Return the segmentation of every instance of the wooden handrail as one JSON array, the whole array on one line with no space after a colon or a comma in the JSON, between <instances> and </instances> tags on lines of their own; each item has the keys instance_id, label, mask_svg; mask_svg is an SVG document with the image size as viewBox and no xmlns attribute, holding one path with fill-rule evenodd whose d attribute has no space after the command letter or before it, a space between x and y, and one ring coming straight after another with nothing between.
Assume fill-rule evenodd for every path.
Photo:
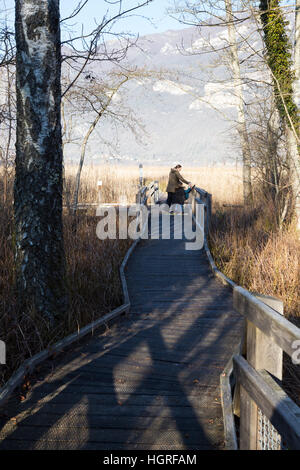
<instances>
[{"instance_id":1,"label":"wooden handrail","mask_svg":"<svg viewBox=\"0 0 300 470\"><path fill-rule=\"evenodd\" d=\"M159 189L158 185L158 181L151 181L148 185L140 187L137 193L136 198L137 203L143 204L147 204L146 203L149 197L153 198L156 203L158 199L157 195ZM150 193L150 194L147 193L151 192Z\"/></svg>"},{"instance_id":2,"label":"wooden handrail","mask_svg":"<svg viewBox=\"0 0 300 470\"><path fill-rule=\"evenodd\" d=\"M198 187L196 187L193 189L203 197L206 197L209 193L203 189Z\"/></svg>"},{"instance_id":3,"label":"wooden handrail","mask_svg":"<svg viewBox=\"0 0 300 470\"><path fill-rule=\"evenodd\" d=\"M194 198L193 205L193 211L195 214L195 203L202 204L204 204L205 208L205 234L208 235L211 223L212 203L212 195L203 189L198 187L195 187L192 192L193 200ZM196 196L197 193L199 197Z\"/></svg>"},{"instance_id":4,"label":"wooden handrail","mask_svg":"<svg viewBox=\"0 0 300 470\"><path fill-rule=\"evenodd\" d=\"M206 227L205 247L213 272L233 289L234 308L246 318L245 344L239 355L233 357L233 371L235 382L235 402L232 408L240 417L240 449L255 450L265 448L280 447L280 442L287 443L290 448L300 449L300 409L285 393L281 385L283 359L281 354L284 350L291 358L295 352L295 346L300 340L300 329L283 316L283 303L277 299L252 293L237 285L218 270L214 263L207 243L208 229L211 222L211 210L212 196L203 189L196 187L193 192L193 204L202 203L205 207L205 223ZM231 446L234 441L234 432L230 432ZM269 444L274 435L277 443ZM226 390L228 397L226 404L230 403L230 397ZM266 423L266 428L262 429L264 419ZM245 355L246 359L241 356L242 350ZM228 405L225 413L230 413ZM225 415L224 422L229 419Z\"/></svg>"},{"instance_id":5,"label":"wooden handrail","mask_svg":"<svg viewBox=\"0 0 300 470\"><path fill-rule=\"evenodd\" d=\"M238 286L234 288L234 307L238 312L242 314L257 327L268 337L272 339L276 344L290 356L293 356L294 350L292 346L295 341L300 340L300 329L270 307L258 299L244 288Z\"/></svg>"},{"instance_id":6,"label":"wooden handrail","mask_svg":"<svg viewBox=\"0 0 300 470\"><path fill-rule=\"evenodd\" d=\"M276 431L269 431L270 436L279 431L277 438L277 449L281 440L288 443L292 448L299 449L299 441L297 446L295 436L300 436L299 420L300 416L300 408L285 395L283 389L278 385L282 379L282 350L291 356L295 353L294 344L300 340L300 329L289 321L283 316L283 304L280 312L272 308L276 302L275 298L262 297L263 301L241 287L235 286L233 290L234 308L246 318L246 342L244 350L247 361L240 356L236 356L234 360L235 366L234 370L238 387L239 406L234 407L239 408L240 420L240 450L259 450L265 446L269 437L267 432L263 433L261 420L259 414L269 421L275 427ZM297 432L291 436L291 429L294 425L295 416L298 416L298 423ZM270 383L269 373L279 381L276 385L276 394L273 390L275 385ZM293 415L289 414L286 409L293 409ZM281 302L277 299L277 309Z\"/></svg>"}]
</instances>

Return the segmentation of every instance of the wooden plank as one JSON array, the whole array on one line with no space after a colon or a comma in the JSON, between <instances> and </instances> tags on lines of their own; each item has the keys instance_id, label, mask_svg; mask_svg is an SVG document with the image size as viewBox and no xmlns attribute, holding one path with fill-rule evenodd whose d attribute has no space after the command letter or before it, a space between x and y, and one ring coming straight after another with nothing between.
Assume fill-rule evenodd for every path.
<instances>
[{"instance_id":1,"label":"wooden plank","mask_svg":"<svg viewBox=\"0 0 300 470\"><path fill-rule=\"evenodd\" d=\"M52 382L60 378L60 380L67 381L73 377L77 378L76 382L87 380L90 381L94 377L94 384L100 381L106 375L114 375L115 379L121 377L130 375L134 377L148 376L156 380L162 377L169 381L177 381L179 377L186 377L193 374L195 378L205 374L210 375L218 366L220 371L223 366L211 365L208 361L206 365L197 363L194 365L190 364L170 363L166 363L162 362L157 364L152 364L152 361L143 361L135 362L127 360L119 363L118 359L105 361L104 358L97 364L92 363L82 368L64 368L63 372L58 371L49 377L48 381ZM102 368L99 370L99 365Z\"/></svg>"},{"instance_id":2,"label":"wooden plank","mask_svg":"<svg viewBox=\"0 0 300 470\"><path fill-rule=\"evenodd\" d=\"M116 415L111 416L107 414L78 413L76 410L70 411L66 408L62 414L48 413L42 412L35 415L29 415L23 421L19 416L17 422L18 428L32 426L40 426L55 427L59 422L59 427L69 427L76 431L81 432L81 428L108 430L112 429L133 430L147 430L152 424L163 429L174 430L180 428L181 431L191 432L199 429L200 426L210 420L221 422L222 417L215 413L211 414L209 409L200 417L199 415L179 416L173 417L171 409L169 416L154 415L148 414L144 411L141 416L133 416L129 415L124 416ZM5 426L9 427L9 423Z\"/></svg>"},{"instance_id":3,"label":"wooden plank","mask_svg":"<svg viewBox=\"0 0 300 470\"><path fill-rule=\"evenodd\" d=\"M222 372L220 378L220 382L221 396L223 416L224 428L224 436L225 446L227 450L237 450L238 446L236 433L233 412L233 405L231 388L230 381L230 376L233 369L232 360L230 360Z\"/></svg>"},{"instance_id":4,"label":"wooden plank","mask_svg":"<svg viewBox=\"0 0 300 470\"><path fill-rule=\"evenodd\" d=\"M133 403L128 396L129 403L119 404L115 402L115 404L97 404L87 401L84 405L82 402L76 403L71 401L64 403L53 403L52 401L44 403L39 414L39 420L41 415L45 417L44 422L47 422L47 415L63 416L65 414L82 416L95 416L104 417L105 420L110 417L115 419L119 417L144 418L150 417L171 418L173 419L180 418L188 419L197 416L200 420L222 418L220 407L209 402L204 406L194 408L190 406L182 406L171 403L169 406L164 400L160 401L153 399L149 402L145 403ZM19 413L16 417L8 411L8 417L5 421L15 417L18 423L26 418L26 424L29 423L28 418L35 415L31 415L31 403L27 401L27 408L25 403L24 410ZM4 423L4 419L0 421Z\"/></svg>"},{"instance_id":5,"label":"wooden plank","mask_svg":"<svg viewBox=\"0 0 300 470\"><path fill-rule=\"evenodd\" d=\"M132 317L129 316L128 321L129 319L130 323L128 323L129 328L132 327L140 328L144 325L145 328L151 327L156 328L160 327L162 330L167 329L179 329L187 327L191 325L196 326L200 326L205 323L207 325L211 324L212 326L225 321L231 322L233 326L240 322L240 318L236 315L232 315L229 309L226 311L208 311L200 312L196 317L188 318L181 316L175 316L163 318L161 326L158 320L155 316L150 317L147 315L132 322Z\"/></svg>"},{"instance_id":6,"label":"wooden plank","mask_svg":"<svg viewBox=\"0 0 300 470\"><path fill-rule=\"evenodd\" d=\"M130 312L133 313L142 313L161 311L167 313L177 313L181 315L186 314L194 314L196 318L199 318L202 313L215 312L219 311L223 312L225 307L221 303L219 304L214 303L213 305L209 303L198 303L198 305L182 305L182 303L166 305L162 303L154 303L151 311L151 301L149 304L133 303ZM237 317L237 315L233 313L233 315Z\"/></svg>"},{"instance_id":7,"label":"wooden plank","mask_svg":"<svg viewBox=\"0 0 300 470\"><path fill-rule=\"evenodd\" d=\"M199 384L203 385L216 386L218 383L218 378L216 372L214 375L212 372L203 378L203 374L195 374L191 373L173 380L153 375L152 377L133 375L128 380L124 375L115 379L110 377L106 373L101 379L100 375L92 381L90 377L86 376L82 377L82 376L76 378L73 376L67 377L74 382L68 386L65 381L61 381L67 391L75 391L87 390L92 392L93 394L95 390L109 390L115 386L116 386L120 389L128 387L133 390L138 390L139 387L148 388L152 390L159 390L166 391L171 390L173 386L175 390L188 390L197 388ZM48 381L43 383L46 391L52 391L53 387L57 385L55 382ZM163 381L163 384L159 383Z\"/></svg>"},{"instance_id":8,"label":"wooden plank","mask_svg":"<svg viewBox=\"0 0 300 470\"><path fill-rule=\"evenodd\" d=\"M87 426L82 432L78 432L70 426L58 426L51 428L46 425L42 426L19 426L11 427L10 432L13 433L13 439L26 440L37 442L42 439L58 441L70 441L74 443L75 448L79 448L88 441L101 443L112 442L123 444L158 444L162 441L167 445L177 443L183 446L187 445L198 445L202 442L208 446L210 443L208 429L206 434L201 425L187 434L185 431L181 432L180 428L176 427L167 428L162 430L159 424L154 423L148 429L143 432L137 430L109 429L97 429ZM0 440L5 432L0 431Z\"/></svg>"},{"instance_id":9,"label":"wooden plank","mask_svg":"<svg viewBox=\"0 0 300 470\"><path fill-rule=\"evenodd\" d=\"M210 354L212 359L217 347L224 356L224 362L226 361L234 349L233 344L235 337L234 335L224 338L221 332L220 333L210 337L210 338L203 337L193 341L191 338L187 338L184 342L175 340L169 341L166 345L163 337L150 341L146 350L147 357L151 357L156 360L162 358L169 361L180 362L188 360L191 363L197 363L197 356L205 349L206 354ZM140 344L135 347L139 349L138 353L142 352ZM132 348L127 349L128 352L132 351ZM121 354L125 352L124 348ZM118 349L116 345L114 349Z\"/></svg>"},{"instance_id":10,"label":"wooden plank","mask_svg":"<svg viewBox=\"0 0 300 470\"><path fill-rule=\"evenodd\" d=\"M278 392L278 386L270 377L266 381L266 374L256 371L249 365L245 359L240 356L234 356L233 361L235 374L241 386L262 411L282 436L291 449L300 450L300 408L282 391ZM241 398L241 426L242 424L242 400Z\"/></svg>"},{"instance_id":11,"label":"wooden plank","mask_svg":"<svg viewBox=\"0 0 300 470\"><path fill-rule=\"evenodd\" d=\"M171 390L188 390L197 388L199 384L214 386L219 384L219 378L215 371L211 371L208 373L193 373L173 378L164 377L161 375L154 374L150 376L131 372L129 379L129 370L128 375L124 375L112 377L109 373L105 372L96 376L93 381L91 377L83 376L76 377L76 375L67 376L67 380L61 380L61 384L66 386L66 390L76 390L78 388L79 391L86 390L93 392L96 390L100 390L103 388L108 389L115 386L119 388L126 387L136 390L140 387L146 388L148 387L152 390L162 390L166 391ZM47 381L42 384L46 391L53 390L53 387L57 386L56 382ZM73 381L69 385L67 381Z\"/></svg>"},{"instance_id":12,"label":"wooden plank","mask_svg":"<svg viewBox=\"0 0 300 470\"><path fill-rule=\"evenodd\" d=\"M164 363L167 366L172 364L186 366L190 366L194 364L196 368L206 363L213 367L218 364L224 364L224 354L229 353L234 350L233 346L225 341L219 345L217 350L212 355L210 350L205 349L205 351L199 355L199 350L194 348L186 355L182 354L183 350L178 348L174 349L167 355L162 355L161 351L153 349L149 350L149 347L140 345L137 350L130 347L123 347L121 348L116 345L110 349L105 356L99 356L98 353L100 349L96 347L86 346L86 349L82 349L82 354L71 361L66 360L65 366L62 362L62 374L68 370L67 364L70 362L69 369L81 368L85 365L85 358L88 362L97 360L90 355L94 354L98 355L98 364L101 357L101 364L105 365L105 358L109 364L110 360L112 365L126 361L135 361L144 364L151 363L154 367ZM86 354L86 358L82 355Z\"/></svg>"},{"instance_id":13,"label":"wooden plank","mask_svg":"<svg viewBox=\"0 0 300 470\"><path fill-rule=\"evenodd\" d=\"M163 406L168 409L176 407L184 408L197 414L202 409L215 407L220 410L220 399L216 388L214 392L205 390L199 395L191 395L187 398L181 394L177 395L162 391L158 394L148 390L139 390L133 394L125 391L118 391L118 396L114 393L87 393L83 396L79 396L66 390L62 395L60 392L51 394L41 388L34 391L34 394L29 394L23 402L19 404L18 412L22 412L27 407L38 406L44 406L48 403L52 405L56 404L78 406L83 404L97 406L118 406L123 409L123 407L128 405L148 408L154 405L159 406ZM15 416L15 405L11 412Z\"/></svg>"},{"instance_id":14,"label":"wooden plank","mask_svg":"<svg viewBox=\"0 0 300 470\"><path fill-rule=\"evenodd\" d=\"M215 450L222 447L222 444L218 442L209 444L207 445L203 443L194 444L192 447L186 446L181 443L169 444L165 445L164 443L154 444L146 443L148 444L138 444L134 443L128 444L124 444L113 442L108 442L102 443L89 441L82 444L80 447L74 448L74 444L72 441L60 440L46 440L40 439L37 444L33 444L29 441L11 439L13 440L5 441L1 444L1 450L58 450L81 450L98 452L101 451L113 451L117 450L121 451L158 450L175 450L188 450L190 449L194 451L201 450Z\"/></svg>"},{"instance_id":15,"label":"wooden plank","mask_svg":"<svg viewBox=\"0 0 300 470\"><path fill-rule=\"evenodd\" d=\"M257 406L253 401L241 383L239 384L240 402L240 450L257 450L257 418L258 420Z\"/></svg>"},{"instance_id":16,"label":"wooden plank","mask_svg":"<svg viewBox=\"0 0 300 470\"><path fill-rule=\"evenodd\" d=\"M179 382L187 386L189 382L206 375L207 377L216 376L216 369L222 371L222 365L211 366L209 362L206 365L198 366L198 364L190 367L185 364L178 365L176 364L164 364L154 367L150 364L145 366L141 362L139 366L134 366L126 364L112 365L109 363L94 365L93 363L82 370L80 369L67 371L62 374L59 373L51 375L47 381L49 383L56 382L58 378L61 384L71 381L71 380L77 384L82 383L82 384L92 382L94 386L105 382L112 381L118 382L122 379L128 381L128 375L132 379L140 379L141 383L145 380L154 381L159 381L163 380L169 383L175 382ZM168 373L167 367L172 368ZM101 365L101 370L98 369Z\"/></svg>"}]
</instances>

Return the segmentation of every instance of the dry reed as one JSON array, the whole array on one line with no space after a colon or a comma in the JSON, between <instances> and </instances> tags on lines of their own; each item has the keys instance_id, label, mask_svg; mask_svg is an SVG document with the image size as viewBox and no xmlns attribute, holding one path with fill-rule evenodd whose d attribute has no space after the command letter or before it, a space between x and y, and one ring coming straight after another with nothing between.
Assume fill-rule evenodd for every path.
<instances>
[{"instance_id":1,"label":"dry reed","mask_svg":"<svg viewBox=\"0 0 300 470\"><path fill-rule=\"evenodd\" d=\"M8 365L4 368L0 379L2 384L24 359L34 354L48 345L105 313L122 302L118 268L129 245L129 241L99 241L96 235L97 218L80 214L77 231L73 232L70 216L64 215L65 241L70 307L69 311L61 325L49 334L42 321L29 315L17 316L13 286L14 268L12 242L12 211L10 205L0 206L0 317L1 339L7 342L8 350ZM225 208L223 204L240 204L242 199L242 173L240 168L223 167L189 168L184 166L182 173L184 177L213 194L214 208L210 245L217 265L223 272L237 283L250 290L279 297L284 303L286 316L292 321L299 322L300 303L299 286L300 275L299 271L300 245L292 229L279 232L274 229L271 212L266 213L266 208L258 203L252 211L241 208ZM97 181L102 179L102 202L117 202L125 198L130 202L134 202L138 183L139 171L138 166L131 167L114 165L106 166L87 166L83 168L79 198L79 202L94 202L98 200ZM285 380L287 388L294 399L300 402L300 380L296 367L285 360ZM144 165L144 176L146 181L159 180L161 192L165 192L169 167ZM70 166L65 169L65 195L71 202L74 194L74 183L77 168Z\"/></svg>"},{"instance_id":2,"label":"dry reed","mask_svg":"<svg viewBox=\"0 0 300 470\"><path fill-rule=\"evenodd\" d=\"M266 208L256 201L256 207L250 209L226 208L215 207L210 238L210 247L216 263L220 270L239 285L243 286L250 291L277 297L284 302L284 313L287 318L300 327L300 294L299 290L300 278L300 242L292 226L282 231L275 230L270 223L266 224L266 219L271 220L270 213L266 214ZM300 406L300 375L299 366L292 364L291 359L285 356L284 361L284 387L289 394Z\"/></svg>"}]
</instances>

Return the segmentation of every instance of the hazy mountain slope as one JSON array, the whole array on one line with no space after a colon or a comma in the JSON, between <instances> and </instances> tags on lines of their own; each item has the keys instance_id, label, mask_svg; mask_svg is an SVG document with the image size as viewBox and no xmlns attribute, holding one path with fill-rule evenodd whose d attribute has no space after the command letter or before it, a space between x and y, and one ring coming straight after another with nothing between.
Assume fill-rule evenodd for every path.
<instances>
[{"instance_id":1,"label":"hazy mountain slope","mask_svg":"<svg viewBox=\"0 0 300 470\"><path fill-rule=\"evenodd\" d=\"M118 141L114 128L109 120L103 120L90 140L87 157L96 161L115 156L128 161L149 161L153 160L168 164L177 161L202 165L238 156L232 144L232 139L235 133L232 122L228 122L216 109L234 118L235 114L234 98L230 86L227 82L217 83L209 77L212 66L216 60L216 54L211 53L203 54L207 48L206 44L208 40L217 49L226 43L227 34L225 29L213 27L205 30L201 38L196 28L189 28L179 31L168 31L163 34L157 34L140 38L139 43L140 49L134 48L129 51L128 61L131 65L152 70L173 70L174 74L164 79L155 78L144 83L134 81L127 85L125 90L126 100L136 116L145 127L146 133L142 138L142 143L136 141L130 131L117 126ZM66 158L76 159L79 148L68 145L66 149ZM225 69L219 61L219 68L213 72L221 79L229 78ZM97 63L92 67L95 75L102 73L110 65ZM78 134L86 127L79 115L76 125ZM200 51L201 55L190 55L181 51L183 43L186 50ZM100 141L102 137L116 146L115 151ZM177 71L184 75L183 85L179 85L176 76ZM249 32L246 25L239 26L242 34ZM196 99L200 96L201 100Z\"/></svg>"}]
</instances>

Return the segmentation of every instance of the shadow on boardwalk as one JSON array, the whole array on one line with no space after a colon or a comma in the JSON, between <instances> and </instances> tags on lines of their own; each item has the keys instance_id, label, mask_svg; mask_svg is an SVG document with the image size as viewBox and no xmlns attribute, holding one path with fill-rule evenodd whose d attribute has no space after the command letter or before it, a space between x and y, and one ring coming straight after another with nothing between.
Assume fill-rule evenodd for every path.
<instances>
[{"instance_id":1,"label":"shadow on boardwalk","mask_svg":"<svg viewBox=\"0 0 300 470\"><path fill-rule=\"evenodd\" d=\"M9 416L1 418L3 427L0 433L0 449L93 449L97 450L150 449L222 449L224 436L219 384L222 371L240 341L243 320L232 308L232 293L213 277L203 252L189 252L185 250L183 240L150 240L141 243L130 261L126 275L132 306L130 314L123 317L103 335L97 335L56 359L57 365L52 371L50 363L39 372L40 380L36 381L26 400L19 404L14 397L3 412Z\"/></svg>"}]
</instances>

